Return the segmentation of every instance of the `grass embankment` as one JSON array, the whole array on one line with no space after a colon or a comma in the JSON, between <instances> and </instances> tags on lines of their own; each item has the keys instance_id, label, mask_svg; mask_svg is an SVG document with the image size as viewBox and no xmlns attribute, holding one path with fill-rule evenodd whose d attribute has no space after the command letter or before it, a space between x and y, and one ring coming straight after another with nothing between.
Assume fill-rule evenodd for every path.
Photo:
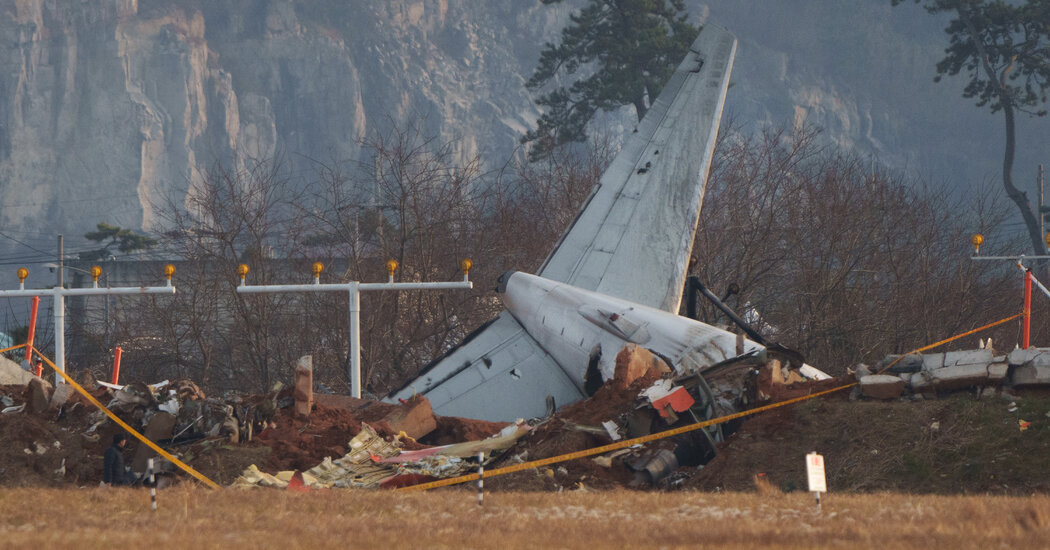
<instances>
[{"instance_id":1,"label":"grass embankment","mask_svg":"<svg viewBox=\"0 0 1050 550\"><path fill-rule=\"evenodd\" d=\"M883 491L912 493L1029 495L1050 493L1050 398L1030 393L1016 397L987 396L977 400L973 393L961 393L939 399L913 402L875 402L835 400L816 400L758 415L748 420L725 444L717 457L686 484L690 487L707 490L748 490L754 486L753 475L763 472L775 487L785 491L806 490L804 455L815 450L825 455L828 485L832 491L866 492ZM1020 430L1022 421L1029 423L1025 430Z\"/></svg>"},{"instance_id":2,"label":"grass embankment","mask_svg":"<svg viewBox=\"0 0 1050 550\"><path fill-rule=\"evenodd\" d=\"M808 494L705 493L686 491L671 493L630 492L498 493L487 495L484 508L478 508L471 490L444 490L427 493L348 491L293 493L271 490L210 490L186 486L160 492L158 513L150 513L148 492L143 489L17 489L0 491L0 547L9 548L313 548L379 547L388 548L607 548L640 547L802 548L833 545L876 548L925 548L1050 547L1050 497L976 497L885 494L826 496L822 514Z\"/></svg>"}]
</instances>

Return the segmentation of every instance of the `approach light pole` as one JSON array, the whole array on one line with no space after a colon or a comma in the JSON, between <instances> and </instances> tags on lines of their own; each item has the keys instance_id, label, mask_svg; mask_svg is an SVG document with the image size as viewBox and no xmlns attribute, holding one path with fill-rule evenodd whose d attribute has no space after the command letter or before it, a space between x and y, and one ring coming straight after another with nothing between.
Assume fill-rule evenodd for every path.
<instances>
[{"instance_id":1,"label":"approach light pole","mask_svg":"<svg viewBox=\"0 0 1050 550\"><path fill-rule=\"evenodd\" d=\"M237 289L237 293L265 293L347 291L349 298L349 349L351 365L351 396L357 398L361 398L360 351L360 292L365 291L400 290L425 290L472 289L472 283L469 279L469 272L472 267L471 259L463 259L460 264L463 275L463 281L445 282L428 282L398 283L394 282L394 274L399 264L394 260L387 261L388 281L384 283L361 283L356 281L320 284L320 276L325 266L319 262L313 263L312 268L314 279L313 284L271 285L260 285L250 286L246 284L246 277L251 269L245 264L238 265L237 271L242 281Z\"/></svg>"},{"instance_id":2,"label":"approach light pole","mask_svg":"<svg viewBox=\"0 0 1050 550\"><path fill-rule=\"evenodd\" d=\"M65 288L60 284L51 289L25 289L24 282L30 273L23 266L16 271L21 287L17 290L0 290L0 298L31 297L52 297L53 301L55 344L55 365L58 371L65 372L65 335L64 330L65 308L65 296L160 294L174 294L176 290L170 279L175 272L175 266L168 264L162 269L166 279L166 286L148 287L98 287L98 280L104 270L99 266L94 266L87 272L93 277L93 286L84 288ZM56 384L61 382L61 376L56 373ZM60 273L63 267L60 263L58 269Z\"/></svg>"},{"instance_id":3,"label":"approach light pole","mask_svg":"<svg viewBox=\"0 0 1050 550\"><path fill-rule=\"evenodd\" d=\"M1031 296L1031 292L1033 284L1037 286L1045 294L1050 298L1050 291L1032 275L1031 268L1025 265L1025 261L1032 260L1045 260L1050 259L1050 255L1034 255L1028 256L1023 254L1015 256L979 256L979 250L984 241L983 237L980 233L972 235L971 242L974 248L974 254L970 259L975 260L1003 260L1016 262L1016 266L1024 272L1025 276L1023 311L1022 349L1027 349L1030 345ZM1044 240L1050 248L1050 232L1044 236Z\"/></svg>"}]
</instances>

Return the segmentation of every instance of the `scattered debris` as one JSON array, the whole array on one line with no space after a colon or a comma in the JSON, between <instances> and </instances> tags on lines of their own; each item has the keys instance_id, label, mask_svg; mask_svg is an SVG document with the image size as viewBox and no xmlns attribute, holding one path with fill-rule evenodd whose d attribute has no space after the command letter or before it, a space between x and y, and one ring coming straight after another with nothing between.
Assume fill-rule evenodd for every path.
<instances>
[{"instance_id":1,"label":"scattered debris","mask_svg":"<svg viewBox=\"0 0 1050 550\"><path fill-rule=\"evenodd\" d=\"M1044 367L1050 370L1050 350L1031 349L998 356L993 349L907 356L880 375L879 371L897 357L886 358L881 367L856 366L850 378L806 379L779 358L753 357L729 366L727 372L677 376L660 356L632 343L617 355L616 374L588 398L556 411L552 405L545 416L512 424L436 416L427 398L419 394L392 404L311 391L307 356L300 360L296 387L275 385L268 394L207 396L190 380L180 379L151 384L93 384L92 394L128 423L178 457L221 483L302 490L331 487L381 488L400 487L475 471L479 452L484 452L486 467L497 467L561 455L639 436L653 434L750 407L845 385L856 377L859 397L879 401L926 396L976 387L978 396L1008 400L1007 413L1020 411L1014 387L1031 387ZM119 428L63 383L56 388L36 377L24 385L0 386L0 436L13 444L0 453L0 484L98 484L102 451ZM736 421L674 436L584 460L566 462L541 471L487 479L493 488L598 489L617 487L650 487L668 489L687 485L741 423ZM131 439L127 453L132 470L142 472L153 451ZM926 421L927 433L942 431L940 419ZM1032 423L1015 417L1020 431L1033 431ZM170 473L172 465L158 461Z\"/></svg>"}]
</instances>

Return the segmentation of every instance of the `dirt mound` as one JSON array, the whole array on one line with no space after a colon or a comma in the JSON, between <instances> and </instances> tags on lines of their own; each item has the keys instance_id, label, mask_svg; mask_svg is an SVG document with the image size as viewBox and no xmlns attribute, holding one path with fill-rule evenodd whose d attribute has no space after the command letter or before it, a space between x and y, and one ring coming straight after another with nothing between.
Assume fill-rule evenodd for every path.
<instances>
[{"instance_id":1,"label":"dirt mound","mask_svg":"<svg viewBox=\"0 0 1050 550\"><path fill-rule=\"evenodd\" d=\"M436 416L437 428L420 441L425 444L435 446L447 445L467 441L477 441L490 437L510 424L506 422L495 422L457 417L448 417Z\"/></svg>"},{"instance_id":2,"label":"dirt mound","mask_svg":"<svg viewBox=\"0 0 1050 550\"><path fill-rule=\"evenodd\" d=\"M102 420L102 414L79 395L73 395L62 408L39 413L24 411L0 415L0 486L56 486L71 483L81 485L98 483L102 477L102 455L118 428L109 424L91 427ZM28 402L30 398L26 385L0 386L0 394L19 404Z\"/></svg>"}]
</instances>

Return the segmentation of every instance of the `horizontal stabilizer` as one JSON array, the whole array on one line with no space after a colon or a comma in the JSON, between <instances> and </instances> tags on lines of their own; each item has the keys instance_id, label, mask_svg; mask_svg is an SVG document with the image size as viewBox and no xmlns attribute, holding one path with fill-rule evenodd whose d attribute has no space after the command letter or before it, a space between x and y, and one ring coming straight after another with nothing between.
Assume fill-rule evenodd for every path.
<instances>
[{"instance_id":1,"label":"horizontal stabilizer","mask_svg":"<svg viewBox=\"0 0 1050 550\"><path fill-rule=\"evenodd\" d=\"M509 313L503 312L492 322L484 326L447 354L433 363L413 381L391 395L390 399L407 399L417 393L427 396L435 413L444 416L461 416L496 421L505 421L542 416L546 409L546 396L553 396L558 405L574 402L583 397L583 393L548 354L534 340Z\"/></svg>"}]
</instances>

